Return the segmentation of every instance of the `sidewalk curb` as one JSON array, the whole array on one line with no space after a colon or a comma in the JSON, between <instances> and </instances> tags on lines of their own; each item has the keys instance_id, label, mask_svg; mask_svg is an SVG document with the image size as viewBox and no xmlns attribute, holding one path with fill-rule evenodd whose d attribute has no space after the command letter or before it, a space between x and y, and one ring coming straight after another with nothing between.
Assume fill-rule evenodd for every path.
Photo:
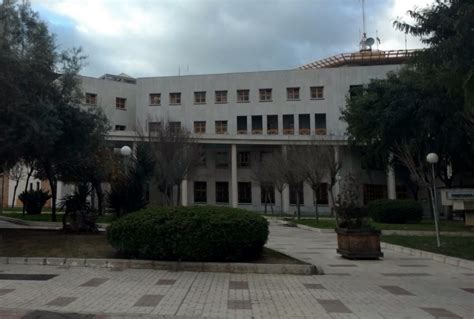
<instances>
[{"instance_id":1,"label":"sidewalk curb","mask_svg":"<svg viewBox=\"0 0 474 319\"><path fill-rule=\"evenodd\" d=\"M474 261L443 255L421 250L414 249L402 246L381 242L381 248L386 249L405 254L419 257L428 258L434 261L449 265L467 269L474 270Z\"/></svg>"},{"instance_id":2,"label":"sidewalk curb","mask_svg":"<svg viewBox=\"0 0 474 319\"><path fill-rule=\"evenodd\" d=\"M31 265L40 265L64 267L91 267L113 269L148 269L178 271L215 272L240 273L275 274L310 275L319 275L323 274L322 270L315 265L307 264L274 264L232 263L200 262L185 262L165 261L143 260L115 259L58 258L40 257L0 257L0 264Z\"/></svg>"}]
</instances>

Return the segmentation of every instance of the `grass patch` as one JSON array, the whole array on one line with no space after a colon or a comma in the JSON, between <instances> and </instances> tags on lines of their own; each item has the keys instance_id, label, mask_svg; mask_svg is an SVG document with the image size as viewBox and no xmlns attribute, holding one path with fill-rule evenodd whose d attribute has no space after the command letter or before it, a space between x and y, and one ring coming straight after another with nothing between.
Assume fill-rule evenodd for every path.
<instances>
[{"instance_id":1,"label":"grass patch","mask_svg":"<svg viewBox=\"0 0 474 319\"><path fill-rule=\"evenodd\" d=\"M29 215L27 214L23 215L22 213L18 212L5 212L0 214L0 216L4 216L6 217L19 219L29 221L51 222L51 214L47 214ZM112 214L106 214L102 216L98 216L97 223L109 223L115 220L115 216ZM58 211L57 215L57 219L60 224L61 224L64 213Z\"/></svg>"},{"instance_id":2,"label":"grass patch","mask_svg":"<svg viewBox=\"0 0 474 319\"><path fill-rule=\"evenodd\" d=\"M410 230L431 231L435 230L434 222L427 220L417 224L392 224L378 223L372 222L372 225L376 228L382 230ZM320 219L317 223L315 219L300 219L299 221L295 219L289 219L293 222L299 224L317 228L329 229L333 229L337 226L334 219ZM440 221L440 231L471 231L471 228L465 225L463 221Z\"/></svg>"},{"instance_id":3,"label":"grass patch","mask_svg":"<svg viewBox=\"0 0 474 319\"><path fill-rule=\"evenodd\" d=\"M465 259L474 260L474 237L455 237L441 236L441 248L436 246L436 236L382 236L382 241L388 243L402 246L441 254Z\"/></svg>"},{"instance_id":4,"label":"grass patch","mask_svg":"<svg viewBox=\"0 0 474 319\"><path fill-rule=\"evenodd\" d=\"M0 233L0 256L17 257L53 257L76 258L126 258L119 255L108 242L105 233L93 234L72 234L61 231L49 230L6 229L2 229ZM305 264L300 261L268 248L264 247L263 253L259 260L252 261L252 263L277 264Z\"/></svg>"}]
</instances>

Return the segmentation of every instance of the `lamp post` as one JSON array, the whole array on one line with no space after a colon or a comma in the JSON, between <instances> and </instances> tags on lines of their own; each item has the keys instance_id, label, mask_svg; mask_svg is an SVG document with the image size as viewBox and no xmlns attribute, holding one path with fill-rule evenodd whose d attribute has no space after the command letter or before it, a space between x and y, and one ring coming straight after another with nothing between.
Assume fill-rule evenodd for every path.
<instances>
[{"instance_id":1,"label":"lamp post","mask_svg":"<svg viewBox=\"0 0 474 319\"><path fill-rule=\"evenodd\" d=\"M132 153L132 151L130 147L128 146L123 146L120 150L120 154L123 156L124 160L125 170L125 174L129 173L128 172L128 160L130 157Z\"/></svg>"},{"instance_id":2,"label":"lamp post","mask_svg":"<svg viewBox=\"0 0 474 319\"><path fill-rule=\"evenodd\" d=\"M437 154L435 153L429 153L426 157L427 163L431 164L432 176L432 190L433 212L435 224L436 235L437 243L437 247L441 246L440 240L439 223L438 218L439 216L438 209L437 194L436 187L435 164L438 162L439 158Z\"/></svg>"}]
</instances>

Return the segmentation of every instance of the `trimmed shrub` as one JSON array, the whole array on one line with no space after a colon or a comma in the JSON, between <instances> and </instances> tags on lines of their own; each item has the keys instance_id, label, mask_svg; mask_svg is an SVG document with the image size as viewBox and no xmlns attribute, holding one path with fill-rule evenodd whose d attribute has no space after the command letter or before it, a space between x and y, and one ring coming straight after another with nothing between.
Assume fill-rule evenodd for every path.
<instances>
[{"instance_id":1,"label":"trimmed shrub","mask_svg":"<svg viewBox=\"0 0 474 319\"><path fill-rule=\"evenodd\" d=\"M20 194L18 198L25 206L26 213L30 215L34 215L41 214L42 209L45 204L51 197L49 193L39 189L37 190L31 190L25 191Z\"/></svg>"},{"instance_id":2,"label":"trimmed shrub","mask_svg":"<svg viewBox=\"0 0 474 319\"><path fill-rule=\"evenodd\" d=\"M397 224L414 223L418 223L422 220L423 212L421 204L413 200L390 200L384 199L382 200L376 200L369 203L368 208L369 215L374 221L382 223Z\"/></svg>"},{"instance_id":3,"label":"trimmed shrub","mask_svg":"<svg viewBox=\"0 0 474 319\"><path fill-rule=\"evenodd\" d=\"M116 221L112 222L107 231L108 240L113 247L123 254L133 258L142 258L162 260L205 261L246 261L258 258L268 237L268 223L266 219L258 214L244 210L224 207L204 206L195 206L193 207L169 207L143 210L128 215Z\"/></svg>"}]
</instances>

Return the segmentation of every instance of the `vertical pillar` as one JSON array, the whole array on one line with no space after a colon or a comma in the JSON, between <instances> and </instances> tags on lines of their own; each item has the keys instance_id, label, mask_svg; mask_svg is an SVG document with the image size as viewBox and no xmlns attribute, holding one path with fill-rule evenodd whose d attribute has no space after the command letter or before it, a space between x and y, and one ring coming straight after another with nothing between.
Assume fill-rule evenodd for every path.
<instances>
[{"instance_id":1,"label":"vertical pillar","mask_svg":"<svg viewBox=\"0 0 474 319\"><path fill-rule=\"evenodd\" d=\"M283 199L282 197L283 212L288 213L290 213L290 204L289 185L287 184L285 184L283 190L282 195ZM287 156L287 147L286 145L282 145L282 153L284 158L288 157Z\"/></svg>"},{"instance_id":2,"label":"vertical pillar","mask_svg":"<svg viewBox=\"0 0 474 319\"><path fill-rule=\"evenodd\" d=\"M184 206L188 206L188 181L186 178L182 180L181 185L181 205Z\"/></svg>"},{"instance_id":3,"label":"vertical pillar","mask_svg":"<svg viewBox=\"0 0 474 319\"><path fill-rule=\"evenodd\" d=\"M396 182L394 168L392 164L391 163L393 159L393 155L394 154L390 153L389 158L389 163L387 167L387 189L388 199L396 199Z\"/></svg>"},{"instance_id":4,"label":"vertical pillar","mask_svg":"<svg viewBox=\"0 0 474 319\"><path fill-rule=\"evenodd\" d=\"M231 148L231 188L232 194L231 198L232 202L232 207L237 208L238 206L238 191L237 186L238 188L237 177L237 145L232 143Z\"/></svg>"}]
</instances>

